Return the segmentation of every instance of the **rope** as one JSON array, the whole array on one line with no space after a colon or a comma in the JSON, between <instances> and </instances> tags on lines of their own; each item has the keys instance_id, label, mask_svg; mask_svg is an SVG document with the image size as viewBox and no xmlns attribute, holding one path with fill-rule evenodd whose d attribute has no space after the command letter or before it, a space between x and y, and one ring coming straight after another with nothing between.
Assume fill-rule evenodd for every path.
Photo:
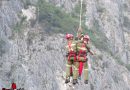
<instances>
[{"instance_id":1,"label":"rope","mask_svg":"<svg viewBox=\"0 0 130 90\"><path fill-rule=\"evenodd\" d=\"M80 13L79 22L79 26L77 32L77 37L79 33L82 32L82 27L81 29L82 21L82 10L83 0L80 0Z\"/></svg>"},{"instance_id":2,"label":"rope","mask_svg":"<svg viewBox=\"0 0 130 90\"><path fill-rule=\"evenodd\" d=\"M82 20L82 8L83 0L81 0L80 3L81 4L80 7L80 17L79 28L81 28Z\"/></svg>"}]
</instances>

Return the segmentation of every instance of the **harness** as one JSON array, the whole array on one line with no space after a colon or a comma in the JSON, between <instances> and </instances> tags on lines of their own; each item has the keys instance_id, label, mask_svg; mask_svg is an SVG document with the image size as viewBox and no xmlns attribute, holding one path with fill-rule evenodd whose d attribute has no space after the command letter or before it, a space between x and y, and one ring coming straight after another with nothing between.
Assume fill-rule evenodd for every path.
<instances>
[{"instance_id":1,"label":"harness","mask_svg":"<svg viewBox=\"0 0 130 90\"><path fill-rule=\"evenodd\" d=\"M69 51L68 55L68 59L69 61L71 57L74 57L74 61L76 61L77 57L76 59L76 55L77 55L75 51L74 52L71 46L72 43L68 43Z\"/></svg>"},{"instance_id":2,"label":"harness","mask_svg":"<svg viewBox=\"0 0 130 90\"><path fill-rule=\"evenodd\" d=\"M86 55L87 56L86 50L84 50L80 49L80 50L77 55L79 55L77 57L78 61L81 61L80 58L83 57L85 62L87 59ZM82 48L86 48L85 44L83 43L81 47Z\"/></svg>"}]
</instances>

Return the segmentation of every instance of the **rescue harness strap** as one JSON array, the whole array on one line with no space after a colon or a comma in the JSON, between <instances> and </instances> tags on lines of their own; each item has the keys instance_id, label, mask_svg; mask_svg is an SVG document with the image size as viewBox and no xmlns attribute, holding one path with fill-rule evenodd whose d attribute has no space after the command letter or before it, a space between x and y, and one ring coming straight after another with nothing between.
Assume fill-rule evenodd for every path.
<instances>
[{"instance_id":1,"label":"rescue harness strap","mask_svg":"<svg viewBox=\"0 0 130 90\"><path fill-rule=\"evenodd\" d=\"M76 61L76 52L73 51L71 47L71 44L73 43L68 43L69 48L68 59L69 61L71 57L74 57L74 61Z\"/></svg>"},{"instance_id":2,"label":"rescue harness strap","mask_svg":"<svg viewBox=\"0 0 130 90\"><path fill-rule=\"evenodd\" d=\"M80 57L84 57L85 62L87 59L86 55L86 51L80 50L78 54L78 61L80 61ZM85 44L83 42L82 47L85 47Z\"/></svg>"}]
</instances>

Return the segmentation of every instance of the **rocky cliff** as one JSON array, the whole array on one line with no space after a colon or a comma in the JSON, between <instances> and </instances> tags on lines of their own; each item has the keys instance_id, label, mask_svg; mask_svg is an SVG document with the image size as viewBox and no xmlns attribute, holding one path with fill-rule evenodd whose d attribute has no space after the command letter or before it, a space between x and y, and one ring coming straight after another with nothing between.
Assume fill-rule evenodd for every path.
<instances>
[{"instance_id":1,"label":"rocky cliff","mask_svg":"<svg viewBox=\"0 0 130 90\"><path fill-rule=\"evenodd\" d=\"M17 88L23 88L26 90L130 90L130 71L129 73L130 68L129 63L130 65L130 34L129 30L130 18L130 1L128 0L84 0L84 4L86 4L86 12L85 10L86 17L86 21L85 23L89 30L92 30L94 37L98 36L92 46L92 49L96 51L96 56L89 56L89 58L91 65L89 76L89 84L84 86L83 80L80 80L78 85L72 87L72 85L64 85L65 75L65 51L64 47L66 43L64 36L65 33L50 33L46 32L46 22L39 22L39 7L37 10L37 4L38 0L2 0L0 3L0 89L3 87L10 88L10 86L13 81L17 83ZM51 3L62 10L68 12L66 13L71 13L79 1L75 0L45 0L50 3ZM107 47L109 47L109 51L105 49L104 45L107 41ZM99 36L104 36L107 38L100 37ZM97 44L99 40L101 44Z\"/></svg>"}]
</instances>

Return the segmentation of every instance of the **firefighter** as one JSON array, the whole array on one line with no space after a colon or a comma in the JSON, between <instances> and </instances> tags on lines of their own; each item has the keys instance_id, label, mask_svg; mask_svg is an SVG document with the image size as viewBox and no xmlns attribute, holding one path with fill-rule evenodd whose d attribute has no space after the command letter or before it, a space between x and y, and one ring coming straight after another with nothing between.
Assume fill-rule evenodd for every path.
<instances>
[{"instance_id":1,"label":"firefighter","mask_svg":"<svg viewBox=\"0 0 130 90\"><path fill-rule=\"evenodd\" d=\"M71 72L74 72L73 73L73 83L74 85L79 82L77 81L78 75L78 71L79 63L77 62L76 53L76 43L77 43L74 39L73 35L71 34L66 34L67 44L66 48L67 50L67 56L66 54L67 59L66 70L66 78L65 83L69 83L70 81ZM71 71L71 67L73 67L73 70Z\"/></svg>"},{"instance_id":2,"label":"firefighter","mask_svg":"<svg viewBox=\"0 0 130 90\"><path fill-rule=\"evenodd\" d=\"M92 56L93 54L93 53L90 49L89 43L88 45L90 39L88 35L85 35L80 38L84 41L80 42L78 42L77 45L77 61L79 61L79 77L81 77L83 67L84 69L84 83L87 84L88 84L88 62L87 55L88 51Z\"/></svg>"}]
</instances>

